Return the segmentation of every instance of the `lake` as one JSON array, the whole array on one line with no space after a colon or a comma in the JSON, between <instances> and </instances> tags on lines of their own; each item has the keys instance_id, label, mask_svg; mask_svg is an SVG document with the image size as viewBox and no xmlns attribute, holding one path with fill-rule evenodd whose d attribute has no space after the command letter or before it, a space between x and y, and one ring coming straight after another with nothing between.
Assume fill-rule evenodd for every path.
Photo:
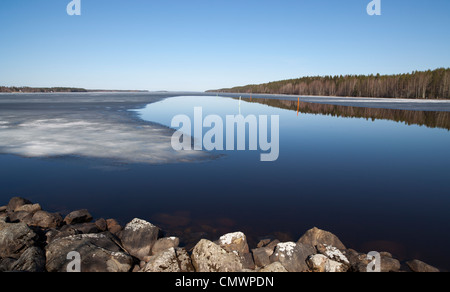
<instances>
[{"instance_id":1,"label":"lake","mask_svg":"<svg viewBox=\"0 0 450 292\"><path fill-rule=\"evenodd\" d=\"M216 239L227 232L244 231L252 244L268 235L283 240L297 240L307 230L315 226L335 233L348 247L361 251L389 251L401 260L417 258L444 269L450 269L450 257L447 253L450 237L447 231L450 220L450 117L448 112L428 112L341 106L300 102L293 100L203 96L163 96L147 102L139 100L132 104L115 102L105 105L48 104L34 117L33 108L0 107L0 200L2 206L14 195L26 197L42 204L44 209L63 212L87 207L95 217L116 218L125 223L136 217L145 219L182 238L183 244L190 245L201 237ZM260 151L224 151L177 153L170 148L171 122L174 116L181 114L193 117L195 106L202 106L204 116L214 114L223 118L227 115L279 115L279 159L272 162L260 162ZM33 116L32 122L23 120L23 115Z\"/></svg>"}]
</instances>

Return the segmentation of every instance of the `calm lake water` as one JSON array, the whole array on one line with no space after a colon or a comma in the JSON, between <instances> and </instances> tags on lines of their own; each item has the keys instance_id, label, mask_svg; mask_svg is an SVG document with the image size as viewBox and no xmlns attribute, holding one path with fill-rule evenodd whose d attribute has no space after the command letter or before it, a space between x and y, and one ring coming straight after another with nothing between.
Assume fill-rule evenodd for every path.
<instances>
[{"instance_id":1,"label":"calm lake water","mask_svg":"<svg viewBox=\"0 0 450 292\"><path fill-rule=\"evenodd\" d=\"M153 103L135 113L145 121L170 127L173 116L183 114L193 117L194 106L203 106L203 115L280 115L280 156L276 162L260 162L260 151L219 151L214 159L196 162L163 164L121 163L84 157L26 158L8 154L0 155L0 205L12 195L24 196L42 204L45 209L62 212L87 207L96 217L117 218L125 223L135 217L146 219L174 234L182 236L187 245L202 237L214 239L225 233L239 230L246 233L252 243L269 235L284 240L296 240L307 230L315 226L336 233L348 247L361 251L389 251L401 259L417 258L446 269L450 269L450 255L446 252L450 242L448 230L450 219L450 138L448 113L432 113L356 108L300 103L289 101L255 99L247 100L213 97L175 97Z\"/></svg>"}]
</instances>

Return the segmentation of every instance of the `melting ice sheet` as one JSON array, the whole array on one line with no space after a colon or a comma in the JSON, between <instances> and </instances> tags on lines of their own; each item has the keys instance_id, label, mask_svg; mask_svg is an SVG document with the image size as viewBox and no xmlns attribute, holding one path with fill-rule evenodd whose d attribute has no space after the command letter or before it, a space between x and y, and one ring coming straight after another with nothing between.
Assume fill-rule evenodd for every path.
<instances>
[{"instance_id":1,"label":"melting ice sheet","mask_svg":"<svg viewBox=\"0 0 450 292\"><path fill-rule=\"evenodd\" d=\"M173 130L159 125L146 123L135 117L129 112L105 105L100 106L47 104L44 108L37 104L28 108L20 107L0 107L0 153L7 154L13 154L28 157L45 157L78 156L103 159L111 159L118 162L157 164L197 161L212 158L209 153L189 151L176 152L171 148L171 138Z\"/></svg>"}]
</instances>

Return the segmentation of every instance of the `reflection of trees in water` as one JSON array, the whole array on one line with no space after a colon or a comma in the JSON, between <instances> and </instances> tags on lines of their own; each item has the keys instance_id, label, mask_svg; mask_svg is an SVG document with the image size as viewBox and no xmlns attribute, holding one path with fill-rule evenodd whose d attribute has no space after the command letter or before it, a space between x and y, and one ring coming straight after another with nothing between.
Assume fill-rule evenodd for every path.
<instances>
[{"instance_id":1,"label":"reflection of trees in water","mask_svg":"<svg viewBox=\"0 0 450 292\"><path fill-rule=\"evenodd\" d=\"M390 109L369 108L333 105L301 102L298 105L298 101L270 99L253 99L251 100L246 98L245 101L268 105L274 107L296 111L298 106L301 113L316 114L340 117L362 118L376 120L389 120L399 122L403 122L409 125L419 125L431 128L441 128L450 130L450 112L413 111Z\"/></svg>"}]
</instances>

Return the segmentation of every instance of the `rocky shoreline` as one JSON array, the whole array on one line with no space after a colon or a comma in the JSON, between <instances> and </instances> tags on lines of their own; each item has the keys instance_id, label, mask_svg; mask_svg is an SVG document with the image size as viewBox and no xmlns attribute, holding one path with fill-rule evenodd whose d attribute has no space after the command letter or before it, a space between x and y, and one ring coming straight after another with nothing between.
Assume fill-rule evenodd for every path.
<instances>
[{"instance_id":1,"label":"rocky shoreline","mask_svg":"<svg viewBox=\"0 0 450 292\"><path fill-rule=\"evenodd\" d=\"M367 268L371 263L367 255L348 248L332 233L315 228L308 231L296 242L282 242L270 239L260 241L254 249L250 249L245 235L241 232L226 234L214 242L204 239L200 240L191 251L179 246L181 240L176 237L165 237L164 232L152 224L140 219L134 219L123 228L115 219L101 219L95 220L87 210L73 211L64 218L60 214L43 211L39 204L35 204L23 198L15 197L6 206L0 207L0 272L63 272L72 271L70 265L76 257L74 254L79 256L81 272L367 272ZM381 272L439 272L438 269L418 260L409 261L403 265L388 252L379 252Z\"/></svg>"}]
</instances>

